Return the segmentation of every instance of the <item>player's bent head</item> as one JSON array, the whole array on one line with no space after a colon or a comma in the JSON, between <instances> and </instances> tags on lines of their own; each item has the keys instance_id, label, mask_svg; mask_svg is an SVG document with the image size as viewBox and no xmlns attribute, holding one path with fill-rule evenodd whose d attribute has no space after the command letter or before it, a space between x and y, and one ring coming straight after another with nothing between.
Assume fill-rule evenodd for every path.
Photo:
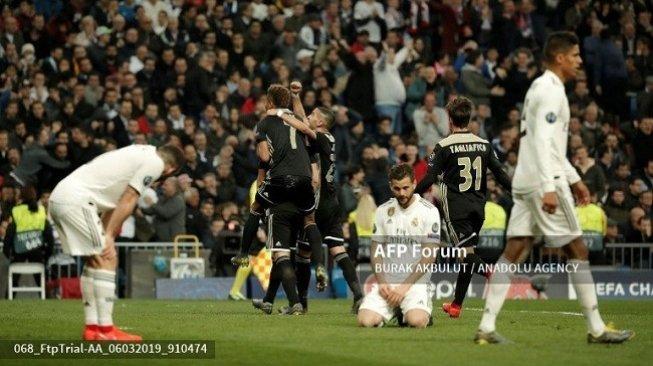
<instances>
[{"instance_id":1,"label":"player's bent head","mask_svg":"<svg viewBox=\"0 0 653 366\"><path fill-rule=\"evenodd\" d=\"M160 146L157 150L159 155L163 160L165 165L164 172L165 175L171 175L176 171L181 168L185 160L183 151L174 145L166 144L167 145Z\"/></svg>"},{"instance_id":2,"label":"player's bent head","mask_svg":"<svg viewBox=\"0 0 653 366\"><path fill-rule=\"evenodd\" d=\"M330 108L324 107L323 108L322 106L317 108L322 117L323 125L328 131L333 125L335 121L335 114Z\"/></svg>"},{"instance_id":3,"label":"player's bent head","mask_svg":"<svg viewBox=\"0 0 653 366\"><path fill-rule=\"evenodd\" d=\"M474 106L471 100L463 96L458 96L452 100L446 105L446 109L452 124L459 128L465 128L468 126L472 113Z\"/></svg>"},{"instance_id":4,"label":"player's bent head","mask_svg":"<svg viewBox=\"0 0 653 366\"><path fill-rule=\"evenodd\" d=\"M406 205L410 200L416 187L414 171L411 165L407 164L399 164L392 167L389 173L390 187L395 198L398 200L401 205Z\"/></svg>"},{"instance_id":5,"label":"player's bent head","mask_svg":"<svg viewBox=\"0 0 653 366\"><path fill-rule=\"evenodd\" d=\"M291 91L287 88L279 84L271 84L267 91L267 97L268 101L272 106L274 108L291 108L292 98Z\"/></svg>"},{"instance_id":6,"label":"player's bent head","mask_svg":"<svg viewBox=\"0 0 653 366\"><path fill-rule=\"evenodd\" d=\"M560 55L565 55L571 52L574 47L579 45L579 39L575 33L567 31L562 31L558 32L554 32L549 35L545 44L543 52L544 60L546 64L551 65L556 64L557 58Z\"/></svg>"}]
</instances>

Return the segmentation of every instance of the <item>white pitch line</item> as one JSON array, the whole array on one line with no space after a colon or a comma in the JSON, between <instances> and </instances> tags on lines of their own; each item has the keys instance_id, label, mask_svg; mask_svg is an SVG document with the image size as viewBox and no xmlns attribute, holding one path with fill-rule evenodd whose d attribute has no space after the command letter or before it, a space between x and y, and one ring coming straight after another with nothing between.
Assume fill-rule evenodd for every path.
<instances>
[{"instance_id":1,"label":"white pitch line","mask_svg":"<svg viewBox=\"0 0 653 366\"><path fill-rule=\"evenodd\" d=\"M581 313L577 312L554 311L542 311L522 310L503 310L506 311L510 312L531 313L552 314L560 315L575 316L585 316ZM482 312L485 310L482 308L463 308L466 310L477 311Z\"/></svg>"}]
</instances>

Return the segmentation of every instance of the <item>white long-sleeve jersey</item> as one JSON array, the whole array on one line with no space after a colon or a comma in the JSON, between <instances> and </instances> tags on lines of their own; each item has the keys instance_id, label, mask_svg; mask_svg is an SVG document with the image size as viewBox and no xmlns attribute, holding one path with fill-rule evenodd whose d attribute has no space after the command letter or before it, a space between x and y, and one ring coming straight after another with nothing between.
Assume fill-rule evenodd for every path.
<instances>
[{"instance_id":1,"label":"white long-sleeve jersey","mask_svg":"<svg viewBox=\"0 0 653 366\"><path fill-rule=\"evenodd\" d=\"M523 108L520 132L521 139L519 148L518 161L512 184L513 193L529 193L539 189L545 192L555 191L556 181L568 184L573 184L580 181L580 177L566 157L570 113L568 101L563 83L557 75L548 70L534 81L527 92Z\"/></svg>"}]
</instances>

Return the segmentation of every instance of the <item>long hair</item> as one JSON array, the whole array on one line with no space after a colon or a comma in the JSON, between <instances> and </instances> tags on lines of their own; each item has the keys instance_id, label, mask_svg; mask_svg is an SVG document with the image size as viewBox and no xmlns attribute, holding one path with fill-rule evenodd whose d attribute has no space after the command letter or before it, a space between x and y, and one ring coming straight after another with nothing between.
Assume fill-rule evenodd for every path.
<instances>
[{"instance_id":1,"label":"long hair","mask_svg":"<svg viewBox=\"0 0 653 366\"><path fill-rule=\"evenodd\" d=\"M377 207L375 203L374 198L369 194L364 194L359 198L357 206L355 210L356 214L356 218L355 222L357 227L365 231L372 231L374 223L375 214Z\"/></svg>"},{"instance_id":2,"label":"long hair","mask_svg":"<svg viewBox=\"0 0 653 366\"><path fill-rule=\"evenodd\" d=\"M21 195L22 203L27 204L30 212L38 212L38 199L36 189L32 186L26 186L21 189Z\"/></svg>"}]
</instances>

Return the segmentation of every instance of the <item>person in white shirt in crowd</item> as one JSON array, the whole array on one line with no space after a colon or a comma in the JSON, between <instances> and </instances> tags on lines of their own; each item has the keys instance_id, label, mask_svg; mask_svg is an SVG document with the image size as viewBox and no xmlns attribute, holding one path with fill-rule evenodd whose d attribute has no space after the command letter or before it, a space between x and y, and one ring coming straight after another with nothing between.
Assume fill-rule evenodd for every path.
<instances>
[{"instance_id":1,"label":"person in white shirt in crowd","mask_svg":"<svg viewBox=\"0 0 653 366\"><path fill-rule=\"evenodd\" d=\"M418 145L422 154L426 151L428 146L433 146L449 134L449 129L448 116L446 110L438 106L436 96L434 92L427 92L424 98L424 103L422 107L416 110L413 114L413 120L415 125L415 129L418 137Z\"/></svg>"},{"instance_id":2,"label":"person in white shirt in crowd","mask_svg":"<svg viewBox=\"0 0 653 366\"><path fill-rule=\"evenodd\" d=\"M375 108L378 116L386 116L391 118L392 122L392 131L398 134L402 134L402 106L406 99L406 90L403 81L399 72L399 68L407 59L412 49L412 42L407 42L405 46L398 51L390 47L384 42L383 45L384 50L379 58L375 61L373 70L374 76Z\"/></svg>"},{"instance_id":3,"label":"person in white shirt in crowd","mask_svg":"<svg viewBox=\"0 0 653 366\"><path fill-rule=\"evenodd\" d=\"M379 44L382 40L382 35L380 22L385 22L384 17L384 8L381 3L373 0L359 0L354 7L354 19L357 32L364 30L369 31L369 42Z\"/></svg>"}]
</instances>

